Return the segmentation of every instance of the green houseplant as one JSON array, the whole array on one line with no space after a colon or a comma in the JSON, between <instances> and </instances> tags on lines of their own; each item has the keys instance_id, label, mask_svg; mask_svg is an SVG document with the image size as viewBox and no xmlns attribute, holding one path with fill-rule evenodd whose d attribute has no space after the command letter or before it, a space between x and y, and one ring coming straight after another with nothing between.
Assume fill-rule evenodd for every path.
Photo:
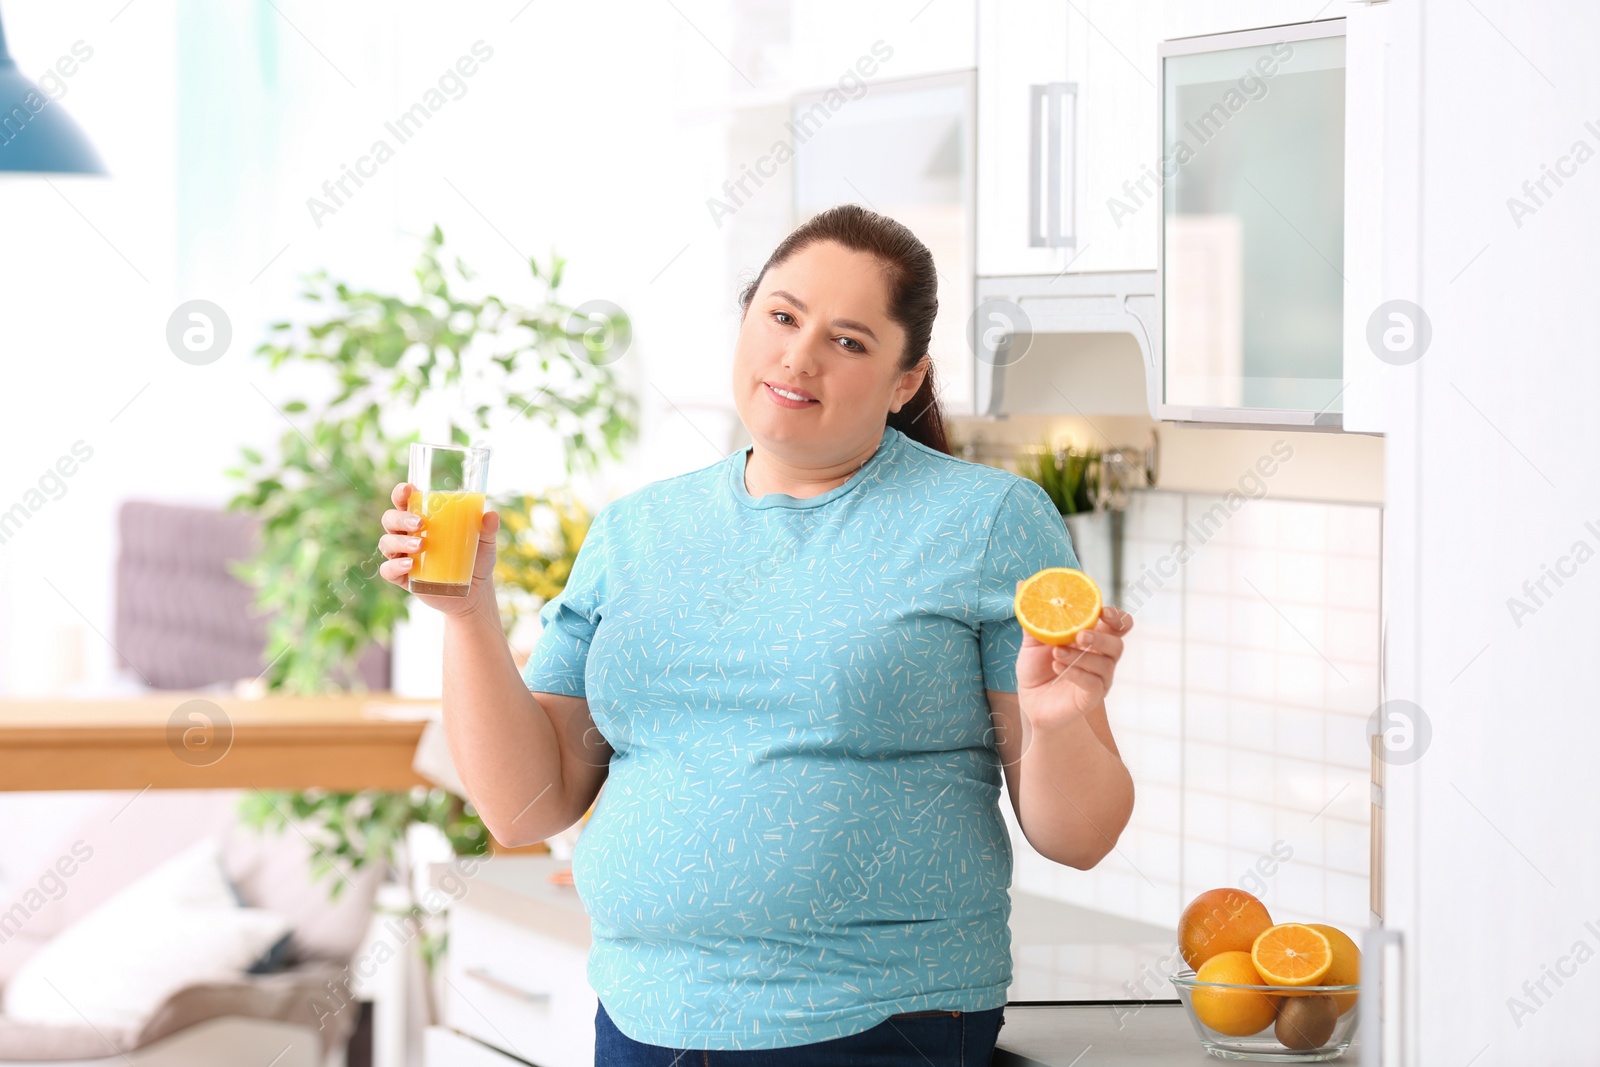
<instances>
[{"instance_id":1,"label":"green houseplant","mask_svg":"<svg viewBox=\"0 0 1600 1067\"><path fill-rule=\"evenodd\" d=\"M256 607L276 613L269 624L265 684L269 690L309 694L362 685L353 664L367 644L387 639L411 606L407 593L377 576L376 519L395 483L406 479L406 445L420 436L394 424L441 394L449 405L449 440L465 444L472 430L488 431L496 420L528 419L545 424L562 438L569 470L593 472L605 455L621 459L621 446L637 435L637 399L621 388L607 345L630 327L620 311L597 321L579 316L556 297L566 261L554 255L547 270L530 258L531 274L546 290L532 307L514 304L492 295L467 296L461 287L476 277L459 259L447 268L440 229L427 236L414 273L417 293L408 297L352 288L319 272L309 277L303 297L324 313L304 323L278 322L269 327L275 336L256 350L274 369L293 362L325 370L333 397L325 402L291 399L280 406L289 427L281 434L274 457L246 447L229 474L250 484L227 505L262 518L261 550L233 571L257 590Z\"/></svg>"},{"instance_id":2,"label":"green houseplant","mask_svg":"<svg viewBox=\"0 0 1600 1067\"><path fill-rule=\"evenodd\" d=\"M1027 451L1019 463L1019 473L1042 487L1063 518L1079 566L1096 581L1107 603L1121 607L1122 588L1124 515L1112 490L1116 481L1114 460L1123 453L1118 449L1110 462L1102 449L1052 448L1047 442Z\"/></svg>"},{"instance_id":3,"label":"green houseplant","mask_svg":"<svg viewBox=\"0 0 1600 1067\"><path fill-rule=\"evenodd\" d=\"M437 225L424 240L408 296L355 288L318 272L305 279L306 321L274 323L256 353L273 369L297 363L324 371L327 400L291 399L279 407L288 425L272 455L248 447L227 474L248 484L226 506L261 518L261 549L232 571L256 589L256 608L270 613L265 684L270 691L312 694L363 686L354 662L371 642L388 640L411 606L409 594L378 576L377 520L395 483L406 480L406 444L420 439L418 429L400 424L424 403L444 400L451 443L468 443L473 432L527 417L561 436L569 471L594 471L637 435L637 399L621 387L615 367L630 323L612 304L584 315L558 298L565 260L553 254L547 267L530 258L529 269L543 292L529 305L471 292L476 276L460 259L447 260ZM316 875L330 879L330 895L339 895L343 871L378 861L396 873L407 871L406 830L417 821L437 827L457 855L484 853L492 842L470 803L441 789L418 787L406 792L254 791L241 799L240 819L258 829L283 831L292 821L317 847ZM502 516L495 578L510 592L501 605L508 633L518 616L518 596L548 598L561 591L589 522L581 507L557 492L547 499L522 493L489 502ZM557 539L539 539L535 514L554 514ZM441 942L424 937L420 948L430 969Z\"/></svg>"},{"instance_id":4,"label":"green houseplant","mask_svg":"<svg viewBox=\"0 0 1600 1067\"><path fill-rule=\"evenodd\" d=\"M569 578L593 518L588 511L571 493L557 491L544 496L528 494L501 502L499 506L502 523L494 572L497 590L502 591L501 609L505 632L512 636L529 613L561 592Z\"/></svg>"},{"instance_id":5,"label":"green houseplant","mask_svg":"<svg viewBox=\"0 0 1600 1067\"><path fill-rule=\"evenodd\" d=\"M1040 485L1062 515L1070 515L1097 510L1100 478L1101 453L1098 449L1053 448L1046 442L1025 455L1019 463L1019 473Z\"/></svg>"}]
</instances>

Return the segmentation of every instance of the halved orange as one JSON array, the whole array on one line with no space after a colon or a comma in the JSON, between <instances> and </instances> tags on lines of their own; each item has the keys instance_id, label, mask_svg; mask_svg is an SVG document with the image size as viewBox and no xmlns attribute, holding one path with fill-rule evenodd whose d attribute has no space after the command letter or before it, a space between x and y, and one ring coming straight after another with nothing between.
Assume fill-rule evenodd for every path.
<instances>
[{"instance_id":1,"label":"halved orange","mask_svg":"<svg viewBox=\"0 0 1600 1067\"><path fill-rule=\"evenodd\" d=\"M1263 980L1270 985L1293 986L1307 986L1315 984L1326 975L1333 963L1333 949L1328 937L1312 926L1294 923L1283 923L1268 928L1255 939L1251 951L1251 960Z\"/></svg>"},{"instance_id":2,"label":"halved orange","mask_svg":"<svg viewBox=\"0 0 1600 1067\"><path fill-rule=\"evenodd\" d=\"M1015 614L1023 629L1042 643L1059 646L1070 645L1079 632L1093 627L1100 618L1102 607L1101 593L1095 582L1081 570L1062 567L1042 569L1023 581L1016 591L1014 604Z\"/></svg>"}]
</instances>

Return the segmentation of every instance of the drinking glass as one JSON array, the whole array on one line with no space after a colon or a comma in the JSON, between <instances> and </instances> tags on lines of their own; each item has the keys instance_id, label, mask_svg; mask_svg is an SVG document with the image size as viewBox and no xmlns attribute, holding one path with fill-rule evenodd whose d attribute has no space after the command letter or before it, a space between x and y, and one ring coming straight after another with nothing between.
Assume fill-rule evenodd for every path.
<instances>
[{"instance_id":1,"label":"drinking glass","mask_svg":"<svg viewBox=\"0 0 1600 1067\"><path fill-rule=\"evenodd\" d=\"M408 582L411 592L438 596L465 597L469 592L482 524L490 449L483 446L462 446L413 443L409 447L409 483L414 487L408 501L408 510L423 517L417 534L423 541Z\"/></svg>"}]
</instances>

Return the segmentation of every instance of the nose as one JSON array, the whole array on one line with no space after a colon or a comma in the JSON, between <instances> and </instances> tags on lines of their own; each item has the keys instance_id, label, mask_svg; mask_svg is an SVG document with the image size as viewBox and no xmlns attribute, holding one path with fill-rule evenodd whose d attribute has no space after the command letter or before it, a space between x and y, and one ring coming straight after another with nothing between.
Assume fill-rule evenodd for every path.
<instances>
[{"instance_id":1,"label":"nose","mask_svg":"<svg viewBox=\"0 0 1600 1067\"><path fill-rule=\"evenodd\" d=\"M802 333L791 340L785 347L781 361L786 371L797 377L802 376L809 377L813 376L819 364L815 347L817 343L816 339Z\"/></svg>"}]
</instances>

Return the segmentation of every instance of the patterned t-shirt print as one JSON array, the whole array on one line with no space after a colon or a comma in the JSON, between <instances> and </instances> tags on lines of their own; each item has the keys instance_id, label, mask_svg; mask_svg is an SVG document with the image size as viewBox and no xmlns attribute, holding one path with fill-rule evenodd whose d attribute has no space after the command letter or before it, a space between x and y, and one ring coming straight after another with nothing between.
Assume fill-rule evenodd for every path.
<instances>
[{"instance_id":1,"label":"patterned t-shirt print","mask_svg":"<svg viewBox=\"0 0 1600 1067\"><path fill-rule=\"evenodd\" d=\"M1078 566L1064 522L1041 487L1015 474L942 454L887 426L878 451L847 482L815 497L753 496L744 487L745 450L699 470L653 483L607 504L595 518L564 591L540 611L544 629L522 675L530 690L587 697L592 718L613 749L607 782L575 848L573 875L593 928L588 978L620 1030L637 1041L677 1048L738 1049L788 1047L858 1033L899 1012L934 1008L984 1010L1003 1006L1012 975L1008 922L1012 856L999 805L1002 785L985 689L1014 692L1022 631L1012 612L1016 582L1047 566Z\"/></svg>"}]
</instances>

